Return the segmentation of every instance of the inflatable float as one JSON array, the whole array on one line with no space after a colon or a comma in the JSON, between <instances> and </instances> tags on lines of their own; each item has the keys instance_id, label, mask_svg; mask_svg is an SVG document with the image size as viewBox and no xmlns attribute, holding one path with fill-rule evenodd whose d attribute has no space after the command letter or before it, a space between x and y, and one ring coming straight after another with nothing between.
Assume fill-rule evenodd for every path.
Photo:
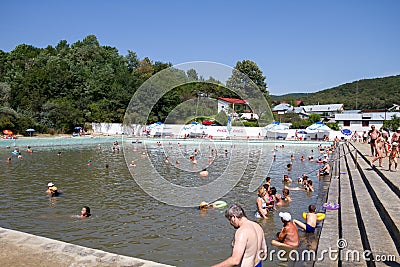
<instances>
[{"instance_id":1,"label":"inflatable float","mask_svg":"<svg viewBox=\"0 0 400 267\"><path fill-rule=\"evenodd\" d=\"M323 209L324 208L327 210L336 210L340 208L340 204L338 203L326 202L328 203L324 203L323 205Z\"/></svg>"},{"instance_id":2,"label":"inflatable float","mask_svg":"<svg viewBox=\"0 0 400 267\"><path fill-rule=\"evenodd\" d=\"M228 205L227 204L225 201L219 200L220 201L215 201L213 204L214 207L217 208L224 208Z\"/></svg>"},{"instance_id":3,"label":"inflatable float","mask_svg":"<svg viewBox=\"0 0 400 267\"><path fill-rule=\"evenodd\" d=\"M318 222L319 221L324 220L326 215L323 213L316 213L317 217ZM306 219L307 213L308 212L303 212L303 218Z\"/></svg>"}]
</instances>

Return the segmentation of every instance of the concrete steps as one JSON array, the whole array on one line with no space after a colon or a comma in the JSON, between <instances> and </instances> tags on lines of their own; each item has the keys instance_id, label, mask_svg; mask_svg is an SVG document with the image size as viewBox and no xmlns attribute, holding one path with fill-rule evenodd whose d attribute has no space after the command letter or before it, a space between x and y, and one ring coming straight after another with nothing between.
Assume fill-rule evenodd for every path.
<instances>
[{"instance_id":1,"label":"concrete steps","mask_svg":"<svg viewBox=\"0 0 400 267\"><path fill-rule=\"evenodd\" d=\"M396 180L394 173L383 173L369 165L369 161L363 154L368 151L368 147L355 147L349 144L345 144L340 147L338 159L332 163L340 170L338 175L333 175L327 199L332 202L338 202L341 206L338 211L326 211L326 218L320 236L317 252L318 256L328 249L339 249L339 256L336 260L332 258L327 260L325 259L316 261L313 266L400 266L400 236L398 227L400 226L400 200L397 186L400 174ZM370 258L376 260L365 260L364 254Z\"/></svg>"}]
</instances>

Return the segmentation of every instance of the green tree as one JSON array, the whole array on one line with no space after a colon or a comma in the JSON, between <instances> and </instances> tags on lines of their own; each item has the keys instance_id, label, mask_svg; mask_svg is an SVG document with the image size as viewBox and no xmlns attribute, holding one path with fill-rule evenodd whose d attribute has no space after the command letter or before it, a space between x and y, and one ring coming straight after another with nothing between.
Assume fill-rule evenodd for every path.
<instances>
[{"instance_id":1,"label":"green tree","mask_svg":"<svg viewBox=\"0 0 400 267\"><path fill-rule=\"evenodd\" d=\"M221 110L217 115L215 118L215 122L216 122L220 125L227 125L228 120L227 113L226 115L225 111Z\"/></svg>"},{"instance_id":2,"label":"green tree","mask_svg":"<svg viewBox=\"0 0 400 267\"><path fill-rule=\"evenodd\" d=\"M253 82L267 99L268 97L267 85L265 81L266 78L255 62L248 60L243 60L242 62L238 61L234 69L233 69L231 77L228 79L226 84L228 88L232 88L244 96L250 97L255 94L251 93L254 89L252 85Z\"/></svg>"}]
</instances>

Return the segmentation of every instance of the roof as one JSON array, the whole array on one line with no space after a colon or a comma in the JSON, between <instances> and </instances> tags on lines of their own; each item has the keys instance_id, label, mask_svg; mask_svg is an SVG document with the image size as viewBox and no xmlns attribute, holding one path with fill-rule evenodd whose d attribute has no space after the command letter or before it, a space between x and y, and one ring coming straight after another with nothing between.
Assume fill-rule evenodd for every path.
<instances>
[{"instance_id":1,"label":"roof","mask_svg":"<svg viewBox=\"0 0 400 267\"><path fill-rule=\"evenodd\" d=\"M292 110L293 108L290 104L282 103L278 105L273 108L272 111L285 111Z\"/></svg>"},{"instance_id":2,"label":"roof","mask_svg":"<svg viewBox=\"0 0 400 267\"><path fill-rule=\"evenodd\" d=\"M227 98L219 97L218 100L221 100L229 103L236 104L242 104L244 105L249 103L247 102L249 101L235 98Z\"/></svg>"},{"instance_id":3,"label":"roof","mask_svg":"<svg viewBox=\"0 0 400 267\"><path fill-rule=\"evenodd\" d=\"M326 112L341 111L344 109L344 105L342 104L326 104L324 105L311 105L303 106L304 110L308 113L319 112Z\"/></svg>"}]
</instances>

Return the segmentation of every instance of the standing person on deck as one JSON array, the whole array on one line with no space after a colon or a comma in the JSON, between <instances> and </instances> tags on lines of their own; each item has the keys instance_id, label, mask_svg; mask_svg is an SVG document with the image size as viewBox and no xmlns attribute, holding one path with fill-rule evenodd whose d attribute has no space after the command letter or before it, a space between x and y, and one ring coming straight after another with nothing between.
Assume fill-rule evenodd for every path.
<instances>
[{"instance_id":1,"label":"standing person on deck","mask_svg":"<svg viewBox=\"0 0 400 267\"><path fill-rule=\"evenodd\" d=\"M266 243L263 229L261 227L258 223L248 220L242 207L236 204L234 204L228 208L225 213L225 217L229 220L230 224L237 230L235 234L234 239L232 242L233 248L232 255L224 261L212 266L214 267L231 266L254 267L261 267L262 263L261 259L263 256L261 252L266 252Z\"/></svg>"},{"instance_id":2,"label":"standing person on deck","mask_svg":"<svg viewBox=\"0 0 400 267\"><path fill-rule=\"evenodd\" d=\"M377 155L376 142L376 141L381 135L380 131L377 130L373 124L371 127L371 129L368 133L369 138L370 138L369 142L370 142L371 153L371 157L373 157Z\"/></svg>"}]
</instances>

